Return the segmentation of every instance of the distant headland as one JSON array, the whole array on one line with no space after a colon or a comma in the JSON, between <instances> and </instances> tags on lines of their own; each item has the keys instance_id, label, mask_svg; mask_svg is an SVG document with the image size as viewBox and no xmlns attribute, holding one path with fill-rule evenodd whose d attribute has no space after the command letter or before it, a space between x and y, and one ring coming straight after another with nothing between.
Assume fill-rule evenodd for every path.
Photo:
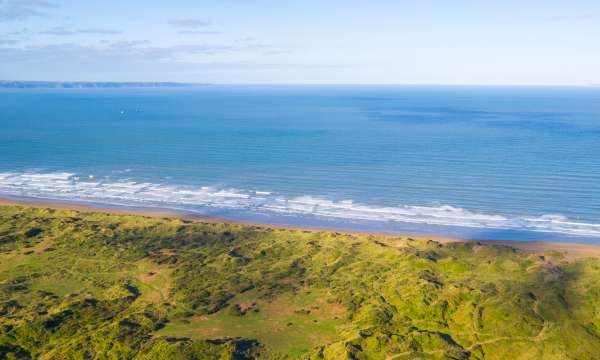
<instances>
[{"instance_id":1,"label":"distant headland","mask_svg":"<svg viewBox=\"0 0 600 360\"><path fill-rule=\"evenodd\" d=\"M0 88L30 89L31 88L47 88L70 89L99 88L147 88L170 87L206 86L210 84L183 83L173 82L103 82L81 81L71 82L49 81L14 81L0 80Z\"/></svg>"}]
</instances>

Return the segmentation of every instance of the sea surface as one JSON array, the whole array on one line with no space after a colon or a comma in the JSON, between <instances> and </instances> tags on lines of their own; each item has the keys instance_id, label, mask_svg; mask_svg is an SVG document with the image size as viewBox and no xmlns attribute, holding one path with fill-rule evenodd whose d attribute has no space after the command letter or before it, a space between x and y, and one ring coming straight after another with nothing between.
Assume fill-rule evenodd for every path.
<instances>
[{"instance_id":1,"label":"sea surface","mask_svg":"<svg viewBox=\"0 0 600 360\"><path fill-rule=\"evenodd\" d=\"M552 240L600 243L600 87L430 87L408 86L212 86L136 89L0 89L0 196L182 210L212 216L269 223L372 231L455 236L476 239Z\"/></svg>"}]
</instances>

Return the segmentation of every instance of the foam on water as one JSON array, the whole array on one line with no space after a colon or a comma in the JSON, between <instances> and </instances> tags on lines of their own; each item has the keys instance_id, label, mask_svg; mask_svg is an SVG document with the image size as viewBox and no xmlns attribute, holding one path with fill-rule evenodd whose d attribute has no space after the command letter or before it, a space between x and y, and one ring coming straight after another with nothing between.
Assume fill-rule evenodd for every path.
<instances>
[{"instance_id":1,"label":"foam on water","mask_svg":"<svg viewBox=\"0 0 600 360\"><path fill-rule=\"evenodd\" d=\"M573 221L559 214L548 214L540 216L515 216L481 213L447 205L433 207L404 205L383 207L355 202L351 200L335 201L322 197L309 196L287 197L273 192L211 187L212 186L191 187L145 182L139 182L129 179L114 180L87 175L80 175L64 172L33 173L5 172L0 174L0 194L14 196L22 196L61 200L84 201L108 204L190 209L205 207L244 210L261 213L280 214L361 221L410 223L495 229L520 230L557 233L578 236L600 237L600 224Z\"/></svg>"}]
</instances>

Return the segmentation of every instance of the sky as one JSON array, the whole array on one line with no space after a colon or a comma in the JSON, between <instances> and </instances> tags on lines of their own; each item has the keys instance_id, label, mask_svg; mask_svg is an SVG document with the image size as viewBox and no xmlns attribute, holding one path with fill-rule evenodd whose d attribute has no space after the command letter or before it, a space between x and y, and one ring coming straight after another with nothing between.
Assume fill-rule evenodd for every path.
<instances>
[{"instance_id":1,"label":"sky","mask_svg":"<svg viewBox=\"0 0 600 360\"><path fill-rule=\"evenodd\" d=\"M406 84L495 85L600 85L600 0L503 0L425 0L415 1L393 0L129 0L84 1L80 0L0 0L0 80L85 81L164 81L241 84Z\"/></svg>"}]
</instances>

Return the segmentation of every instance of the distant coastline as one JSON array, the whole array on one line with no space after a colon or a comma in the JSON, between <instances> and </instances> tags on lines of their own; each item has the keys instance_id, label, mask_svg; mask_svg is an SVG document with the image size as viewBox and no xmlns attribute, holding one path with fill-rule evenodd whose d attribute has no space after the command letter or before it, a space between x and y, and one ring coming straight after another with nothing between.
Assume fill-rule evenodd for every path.
<instances>
[{"instance_id":1,"label":"distant coastline","mask_svg":"<svg viewBox=\"0 0 600 360\"><path fill-rule=\"evenodd\" d=\"M204 84L169 82L103 82L81 81L70 82L52 81L14 81L0 80L0 88L19 89L34 89L38 88L61 89L84 89L107 88L149 88L172 87L206 86L211 84Z\"/></svg>"}]
</instances>

